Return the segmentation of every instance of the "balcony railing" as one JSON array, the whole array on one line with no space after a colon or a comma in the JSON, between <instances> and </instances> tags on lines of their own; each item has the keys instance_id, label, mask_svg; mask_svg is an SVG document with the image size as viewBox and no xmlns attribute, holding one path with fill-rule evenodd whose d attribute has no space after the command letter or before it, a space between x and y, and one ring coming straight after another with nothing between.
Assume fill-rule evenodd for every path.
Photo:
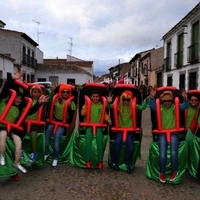
<instances>
[{"instance_id":1,"label":"balcony railing","mask_svg":"<svg viewBox=\"0 0 200 200\"><path fill-rule=\"evenodd\" d=\"M22 63L28 65L33 66L31 67L36 67L37 65L37 60L34 58L26 54L23 55Z\"/></svg>"},{"instance_id":2,"label":"balcony railing","mask_svg":"<svg viewBox=\"0 0 200 200\"><path fill-rule=\"evenodd\" d=\"M199 43L195 43L191 45L188 47L188 53L187 57L188 63L191 63L199 61Z\"/></svg>"},{"instance_id":3,"label":"balcony railing","mask_svg":"<svg viewBox=\"0 0 200 200\"><path fill-rule=\"evenodd\" d=\"M164 60L164 70L166 71L170 71L171 69L171 57L166 57Z\"/></svg>"},{"instance_id":4,"label":"balcony railing","mask_svg":"<svg viewBox=\"0 0 200 200\"><path fill-rule=\"evenodd\" d=\"M174 66L177 68L181 68L183 65L183 51L180 51L174 54Z\"/></svg>"}]
</instances>

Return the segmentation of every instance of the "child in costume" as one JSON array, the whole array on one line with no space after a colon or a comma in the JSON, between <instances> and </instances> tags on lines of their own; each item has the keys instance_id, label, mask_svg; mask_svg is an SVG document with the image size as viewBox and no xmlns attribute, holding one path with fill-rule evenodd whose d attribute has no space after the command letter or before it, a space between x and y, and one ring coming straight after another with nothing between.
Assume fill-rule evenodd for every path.
<instances>
[{"instance_id":1,"label":"child in costume","mask_svg":"<svg viewBox=\"0 0 200 200\"><path fill-rule=\"evenodd\" d=\"M171 91L164 91L160 96L161 103L162 129L165 130L170 129L174 129L175 127L175 117L174 113L175 111L175 107L173 101L173 95ZM164 183L166 182L166 178L165 171L166 173L167 152L168 144L166 139L166 135L164 134L158 134L159 157L159 168L160 172L159 176L160 182ZM170 181L174 181L177 177L178 171L178 158L179 138L178 133L175 133L171 135L171 141L170 145L171 149L171 170ZM152 110L155 110L155 100L154 98L156 94L156 90L152 88L150 92L149 100L148 101L149 105ZM178 105L180 106L180 111L182 111L187 108L188 108L189 104L187 98L187 93L183 90L181 94L184 100L182 104Z\"/></svg>"},{"instance_id":2,"label":"child in costume","mask_svg":"<svg viewBox=\"0 0 200 200\"><path fill-rule=\"evenodd\" d=\"M38 110L42 104L42 103L47 102L48 102L48 96L46 96L42 95L42 90L40 86L39 85L35 85L31 87L30 92L30 96L32 99L33 100L32 107L34 106L35 110L34 108L35 112L31 115L29 115L28 114L27 119L33 120L37 120ZM31 140L31 145L32 153L31 153L29 162L32 163L37 159L38 154L36 150L37 142L37 133L40 127L41 126L33 125L32 124L30 132Z\"/></svg>"},{"instance_id":3,"label":"child in costume","mask_svg":"<svg viewBox=\"0 0 200 200\"><path fill-rule=\"evenodd\" d=\"M121 127L128 128L133 127L132 122L131 109L131 102L133 97L133 93L131 91L127 90L121 94L119 103L118 104L118 114L119 126ZM125 152L125 162L127 170L127 174L128 172L130 174L132 171L131 167L133 151L134 137L134 133L132 132L128 132L127 136ZM114 146L112 154L112 159L111 157L112 163L112 167L117 171L119 171L118 160L119 155L122 144L123 133L121 132L117 132L116 135L114 142ZM142 105L137 105L136 109L139 110L144 110L147 106L147 102L146 99Z\"/></svg>"},{"instance_id":4,"label":"child in costume","mask_svg":"<svg viewBox=\"0 0 200 200\"><path fill-rule=\"evenodd\" d=\"M90 118L90 122L95 123L99 123L101 118L102 112L103 107L101 102L100 101L100 93L99 95L98 91L92 91L90 95L91 103L91 109ZM92 167L91 160L91 152L93 135L91 127L86 127L85 133L86 143L86 168L90 168ZM98 160L98 169L101 170L103 169L103 129L101 128L97 128L96 140L97 142ZM81 115L85 117L86 119L87 113L87 109L86 105L83 105L81 112ZM108 124L111 124L111 122L110 118L106 112L104 118L107 123L108 121Z\"/></svg>"},{"instance_id":5,"label":"child in costume","mask_svg":"<svg viewBox=\"0 0 200 200\"><path fill-rule=\"evenodd\" d=\"M200 124L199 109L200 104L200 100L198 96L194 95L192 95L189 99L189 106L186 112L186 128L190 128L190 126L192 122L194 117L196 116L196 119L193 120L196 120L198 124Z\"/></svg>"},{"instance_id":6,"label":"child in costume","mask_svg":"<svg viewBox=\"0 0 200 200\"><path fill-rule=\"evenodd\" d=\"M7 102L9 98L9 90L14 88L15 89L17 94L15 98L14 102L9 111L6 117L6 121L8 121L11 123L16 123L16 122L20 116L24 108L24 95L25 91L22 87L16 86L15 81L16 80L20 79L23 75L25 73L19 72L14 75L6 81L2 89L2 91L0 97L0 113L3 113L4 109L6 108ZM13 129L12 128L10 133L7 132L7 128L4 124L0 124L0 165L4 165L6 164L5 155L6 141L7 135L9 135L13 141L15 146L15 160L13 164L14 167L18 169L24 173L28 172L27 171L20 163L21 153L22 140L23 140L25 133L24 131L20 131ZM30 109L29 113L30 115L32 111Z\"/></svg>"},{"instance_id":7,"label":"child in costume","mask_svg":"<svg viewBox=\"0 0 200 200\"><path fill-rule=\"evenodd\" d=\"M58 126L58 127L55 134L54 135L53 132L54 128L54 124L50 124L52 123L48 124L45 134L45 157L44 159L46 160L50 154L49 147L50 139L53 133L54 139L53 158L52 166L54 167L57 166L59 157L59 153L60 147L59 148L60 142L60 141L62 137L66 131L66 127L60 126ZM54 120L60 122L62 122L64 115L63 117L63 112L65 103L71 96L71 90L72 90L70 86L66 84L63 84L59 86L59 98L57 99L56 100L54 104ZM72 120L76 109L76 105L75 105L74 101L71 101L69 105L68 104L69 107L67 115L67 123L71 123Z\"/></svg>"}]
</instances>

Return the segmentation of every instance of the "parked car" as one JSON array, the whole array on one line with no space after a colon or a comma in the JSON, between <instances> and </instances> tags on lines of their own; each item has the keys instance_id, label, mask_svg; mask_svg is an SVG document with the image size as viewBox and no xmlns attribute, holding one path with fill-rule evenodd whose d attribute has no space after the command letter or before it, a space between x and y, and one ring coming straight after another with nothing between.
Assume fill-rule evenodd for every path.
<instances>
[{"instance_id":1,"label":"parked car","mask_svg":"<svg viewBox=\"0 0 200 200\"><path fill-rule=\"evenodd\" d=\"M33 82L37 84L43 85L46 91L48 91L47 93L48 93L48 94L45 94L48 95L51 91L52 82ZM46 92L45 93L46 93Z\"/></svg>"}]
</instances>

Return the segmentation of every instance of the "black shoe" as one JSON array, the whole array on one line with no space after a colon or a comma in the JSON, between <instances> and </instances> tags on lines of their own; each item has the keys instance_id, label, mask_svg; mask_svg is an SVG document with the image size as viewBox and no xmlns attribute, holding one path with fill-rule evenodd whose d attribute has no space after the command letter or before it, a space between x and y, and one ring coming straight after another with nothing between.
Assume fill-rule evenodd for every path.
<instances>
[{"instance_id":1,"label":"black shoe","mask_svg":"<svg viewBox=\"0 0 200 200\"><path fill-rule=\"evenodd\" d=\"M126 170L128 174L131 174L132 172L131 166L129 165L127 165L127 170Z\"/></svg>"},{"instance_id":2,"label":"black shoe","mask_svg":"<svg viewBox=\"0 0 200 200\"><path fill-rule=\"evenodd\" d=\"M113 163L112 164L112 168L117 171L121 170L120 169L117 164Z\"/></svg>"}]
</instances>

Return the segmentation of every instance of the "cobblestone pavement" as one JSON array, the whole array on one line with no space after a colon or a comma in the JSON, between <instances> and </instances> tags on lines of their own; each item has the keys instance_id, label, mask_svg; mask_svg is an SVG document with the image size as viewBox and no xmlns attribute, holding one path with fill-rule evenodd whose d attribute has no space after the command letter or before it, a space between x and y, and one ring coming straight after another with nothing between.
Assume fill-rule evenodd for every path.
<instances>
[{"instance_id":1,"label":"cobblestone pavement","mask_svg":"<svg viewBox=\"0 0 200 200\"><path fill-rule=\"evenodd\" d=\"M142 153L142 159L137 161L136 166L132 174L128 174L124 172L118 172L114 171L107 166L107 156L108 152L105 153L104 162L105 167L102 173L97 170L91 170L81 169L70 164L59 164L56 168L52 168L51 165L47 164L42 168L28 168L28 174L20 174L22 180L14 182L9 179L11 178L6 178L0 179L0 200L44 200L48 199L53 200L94 200L155 200L165 199L170 200L187 200L189 199L200 200L199 181L186 174L182 183L178 185L174 185L164 184L150 180L145 177L145 166L148 149L151 139L149 111L148 107L143 113L143 122L142 126L143 128Z\"/></svg>"}]
</instances>

